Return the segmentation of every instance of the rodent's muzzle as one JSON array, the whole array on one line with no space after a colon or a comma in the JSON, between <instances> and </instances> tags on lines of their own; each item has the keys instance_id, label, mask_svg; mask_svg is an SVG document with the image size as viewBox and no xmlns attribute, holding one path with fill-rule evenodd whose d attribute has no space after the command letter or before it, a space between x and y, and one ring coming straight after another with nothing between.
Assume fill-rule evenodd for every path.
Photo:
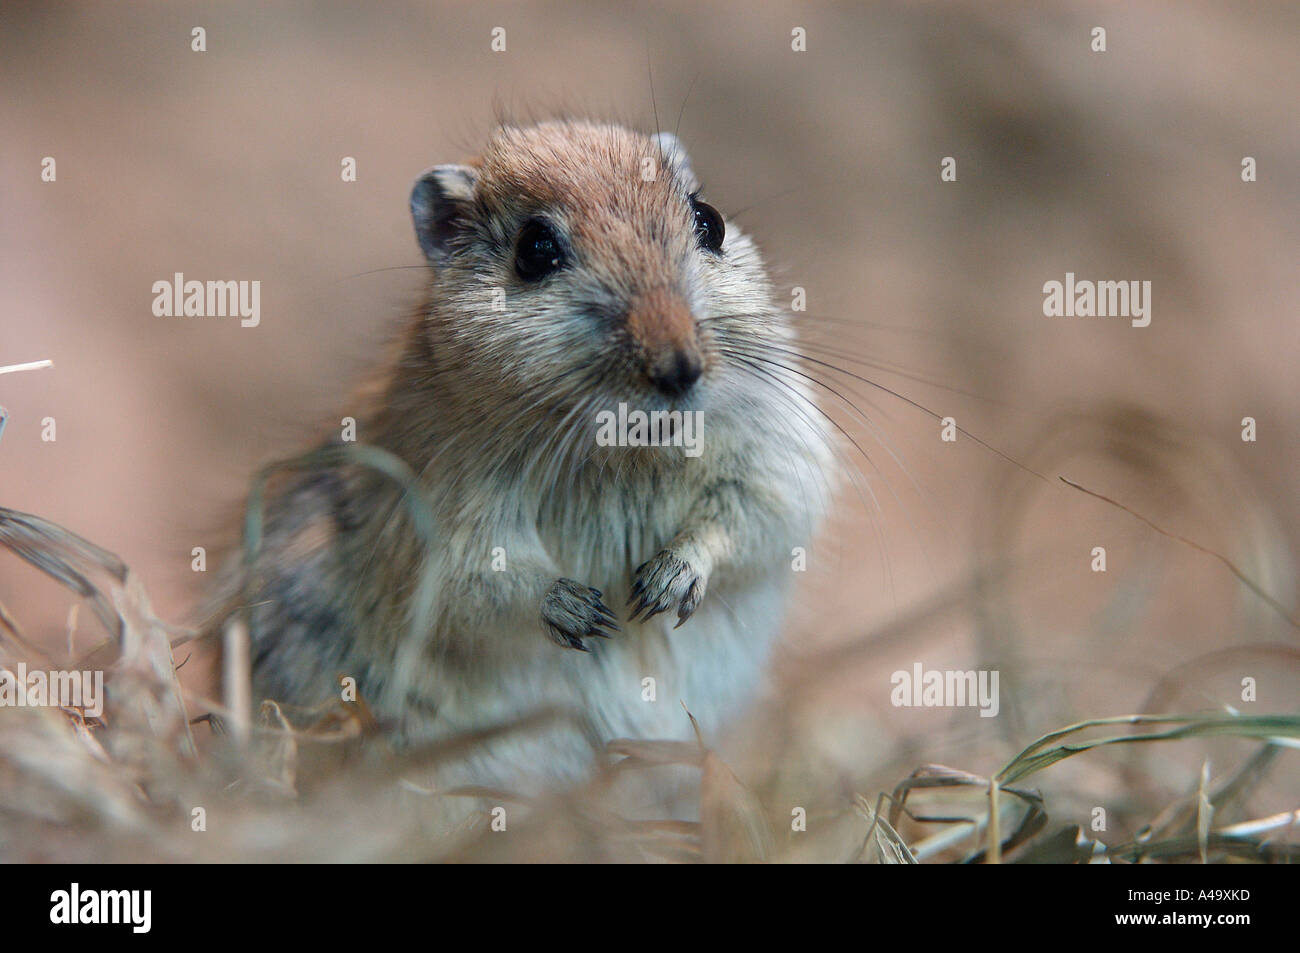
<instances>
[{"instance_id":1,"label":"rodent's muzzle","mask_svg":"<svg viewBox=\"0 0 1300 953\"><path fill-rule=\"evenodd\" d=\"M667 288L659 288L636 295L626 312L625 327L641 359L646 379L660 392L671 397L680 397L687 393L701 376L704 366L693 313L681 295Z\"/></svg>"}]
</instances>

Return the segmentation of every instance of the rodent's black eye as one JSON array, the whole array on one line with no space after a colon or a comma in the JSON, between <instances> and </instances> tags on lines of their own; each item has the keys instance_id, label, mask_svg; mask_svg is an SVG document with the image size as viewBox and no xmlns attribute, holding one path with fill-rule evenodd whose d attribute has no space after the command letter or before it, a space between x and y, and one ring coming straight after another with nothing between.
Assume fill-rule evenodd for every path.
<instances>
[{"instance_id":1,"label":"rodent's black eye","mask_svg":"<svg viewBox=\"0 0 1300 953\"><path fill-rule=\"evenodd\" d=\"M536 282L562 267L565 261L563 250L555 234L545 223L534 220L529 222L521 229L516 243L515 258L515 267L518 274L525 281Z\"/></svg>"},{"instance_id":2,"label":"rodent's black eye","mask_svg":"<svg viewBox=\"0 0 1300 953\"><path fill-rule=\"evenodd\" d=\"M712 252L719 252L725 235L725 227L721 214L713 207L699 200L692 196L691 200L693 211L695 229L700 246Z\"/></svg>"}]
</instances>

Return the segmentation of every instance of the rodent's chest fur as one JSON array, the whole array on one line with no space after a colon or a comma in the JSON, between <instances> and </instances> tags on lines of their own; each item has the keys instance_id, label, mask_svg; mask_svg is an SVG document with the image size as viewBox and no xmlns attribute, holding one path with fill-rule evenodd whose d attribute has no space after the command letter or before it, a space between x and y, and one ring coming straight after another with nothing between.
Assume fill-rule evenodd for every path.
<instances>
[{"instance_id":1,"label":"rodent's chest fur","mask_svg":"<svg viewBox=\"0 0 1300 953\"><path fill-rule=\"evenodd\" d=\"M802 538L805 504L791 496L788 511L770 524L772 546L735 551L710 579L707 599L685 627L675 628L671 612L642 623L626 621L610 640L593 641L589 654L564 651L538 635L537 606L530 591L514 589L508 577L511 559L545 558L551 574L582 580L605 591L610 605L622 608L637 567L670 544L690 516L693 504L729 467L692 459L627 471L593 466L575 485L543 492L531 484L469 493L482 506L468 522L461 495L459 532L464 536L442 568L449 592L488 586L500 603L491 619L472 619L448 603L427 665L413 687L429 705L430 720L414 728L417 735L437 737L556 706L580 715L594 737L689 738L690 730L682 705L715 732L759 686L762 667L781 625L784 596L789 579L786 542ZM513 766L523 761L547 766L545 774L566 778L585 761L574 735L563 732L536 746L508 746L477 766L488 778L514 780ZM507 569L487 576L472 566L491 560L490 544L503 544ZM471 654L438 650L453 643L462 648L470 625L476 625Z\"/></svg>"},{"instance_id":2,"label":"rodent's chest fur","mask_svg":"<svg viewBox=\"0 0 1300 953\"><path fill-rule=\"evenodd\" d=\"M368 703L411 738L434 737L556 705L582 712L602 735L682 736L686 727L679 700L714 725L757 685L759 668L779 627L791 544L806 544L813 507L794 473L786 486L772 483L786 454L771 443L727 440L721 433L702 458L684 459L676 448L645 449L630 457L595 458L548 486L535 472L500 466L488 442L458 466L413 460L435 515L436 543L428 553L405 512L399 489L372 475L341 480L307 477L272 504L267 544L271 575L253 632L269 657L259 669L261 687L268 696L312 705L327 701L335 673L355 675ZM776 500L745 499L757 532L741 537L709 581L708 596L688 625L676 630L671 613L633 624L580 654L555 646L540 633L538 594L527 582L527 573L574 578L605 591L611 606L623 607L636 567L672 543L701 499L740 476L759 477ZM410 596L428 558L438 579L433 630L399 694L392 676L414 608ZM645 678L653 678L659 701L644 701ZM340 516L360 511L360 521Z\"/></svg>"},{"instance_id":3,"label":"rodent's chest fur","mask_svg":"<svg viewBox=\"0 0 1300 953\"><path fill-rule=\"evenodd\" d=\"M715 469L702 460L661 460L636 468L620 468L617 463L588 468L576 486L518 487L520 499L532 494L536 502L535 528L540 542L564 575L591 580L593 585L616 592L627 589L632 571L647 558L668 544L686 518L692 502L716 475ZM681 451L666 448L645 452L667 456Z\"/></svg>"}]
</instances>

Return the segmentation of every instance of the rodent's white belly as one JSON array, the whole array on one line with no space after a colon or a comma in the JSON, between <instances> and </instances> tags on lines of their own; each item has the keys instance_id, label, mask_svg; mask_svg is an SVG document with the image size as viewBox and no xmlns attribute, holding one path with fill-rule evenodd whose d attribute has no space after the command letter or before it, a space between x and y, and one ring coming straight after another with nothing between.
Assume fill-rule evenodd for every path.
<instances>
[{"instance_id":1,"label":"rodent's white belly","mask_svg":"<svg viewBox=\"0 0 1300 953\"><path fill-rule=\"evenodd\" d=\"M781 626L782 588L776 581L734 592L710 592L696 614L681 628L674 629L675 613L664 613L643 626L634 626L597 647L601 654L592 669L571 682L575 693L584 696L592 712L601 714L601 726L609 736L687 739L693 736L686 710L695 716L704 731L713 736L758 687L771 645ZM646 700L652 686L655 700Z\"/></svg>"},{"instance_id":2,"label":"rodent's white belly","mask_svg":"<svg viewBox=\"0 0 1300 953\"><path fill-rule=\"evenodd\" d=\"M494 740L469 762L440 773L440 784L486 784L515 789L575 781L587 774L607 741L622 738L692 741L694 736L687 710L696 718L707 744L717 740L724 726L757 694L773 642L781 629L784 592L782 580L758 579L743 589L712 591L687 623L674 631L675 615L667 612L642 625L628 624L610 640L597 640L590 653L575 652L552 644L540 635L529 657L499 671L490 688L444 696L433 731L438 736L522 717L551 705L582 713L586 735L570 726Z\"/></svg>"}]
</instances>

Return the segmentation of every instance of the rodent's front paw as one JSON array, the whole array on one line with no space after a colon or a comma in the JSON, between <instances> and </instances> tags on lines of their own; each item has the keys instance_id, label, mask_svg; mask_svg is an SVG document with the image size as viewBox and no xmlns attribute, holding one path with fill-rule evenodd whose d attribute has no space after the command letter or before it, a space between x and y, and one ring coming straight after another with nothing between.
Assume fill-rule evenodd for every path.
<instances>
[{"instance_id":1,"label":"rodent's front paw","mask_svg":"<svg viewBox=\"0 0 1300 953\"><path fill-rule=\"evenodd\" d=\"M707 582L706 575L676 551L670 549L662 551L635 570L634 582L628 602L632 605L629 619L644 621L675 606L677 610L678 621L675 627L680 627L695 611L704 595Z\"/></svg>"},{"instance_id":2,"label":"rodent's front paw","mask_svg":"<svg viewBox=\"0 0 1300 953\"><path fill-rule=\"evenodd\" d=\"M604 628L620 631L615 617L602 601L603 592L562 577L550 586L542 602L542 620L549 636L560 645L581 651L589 651L582 640L584 636L609 637Z\"/></svg>"}]
</instances>

